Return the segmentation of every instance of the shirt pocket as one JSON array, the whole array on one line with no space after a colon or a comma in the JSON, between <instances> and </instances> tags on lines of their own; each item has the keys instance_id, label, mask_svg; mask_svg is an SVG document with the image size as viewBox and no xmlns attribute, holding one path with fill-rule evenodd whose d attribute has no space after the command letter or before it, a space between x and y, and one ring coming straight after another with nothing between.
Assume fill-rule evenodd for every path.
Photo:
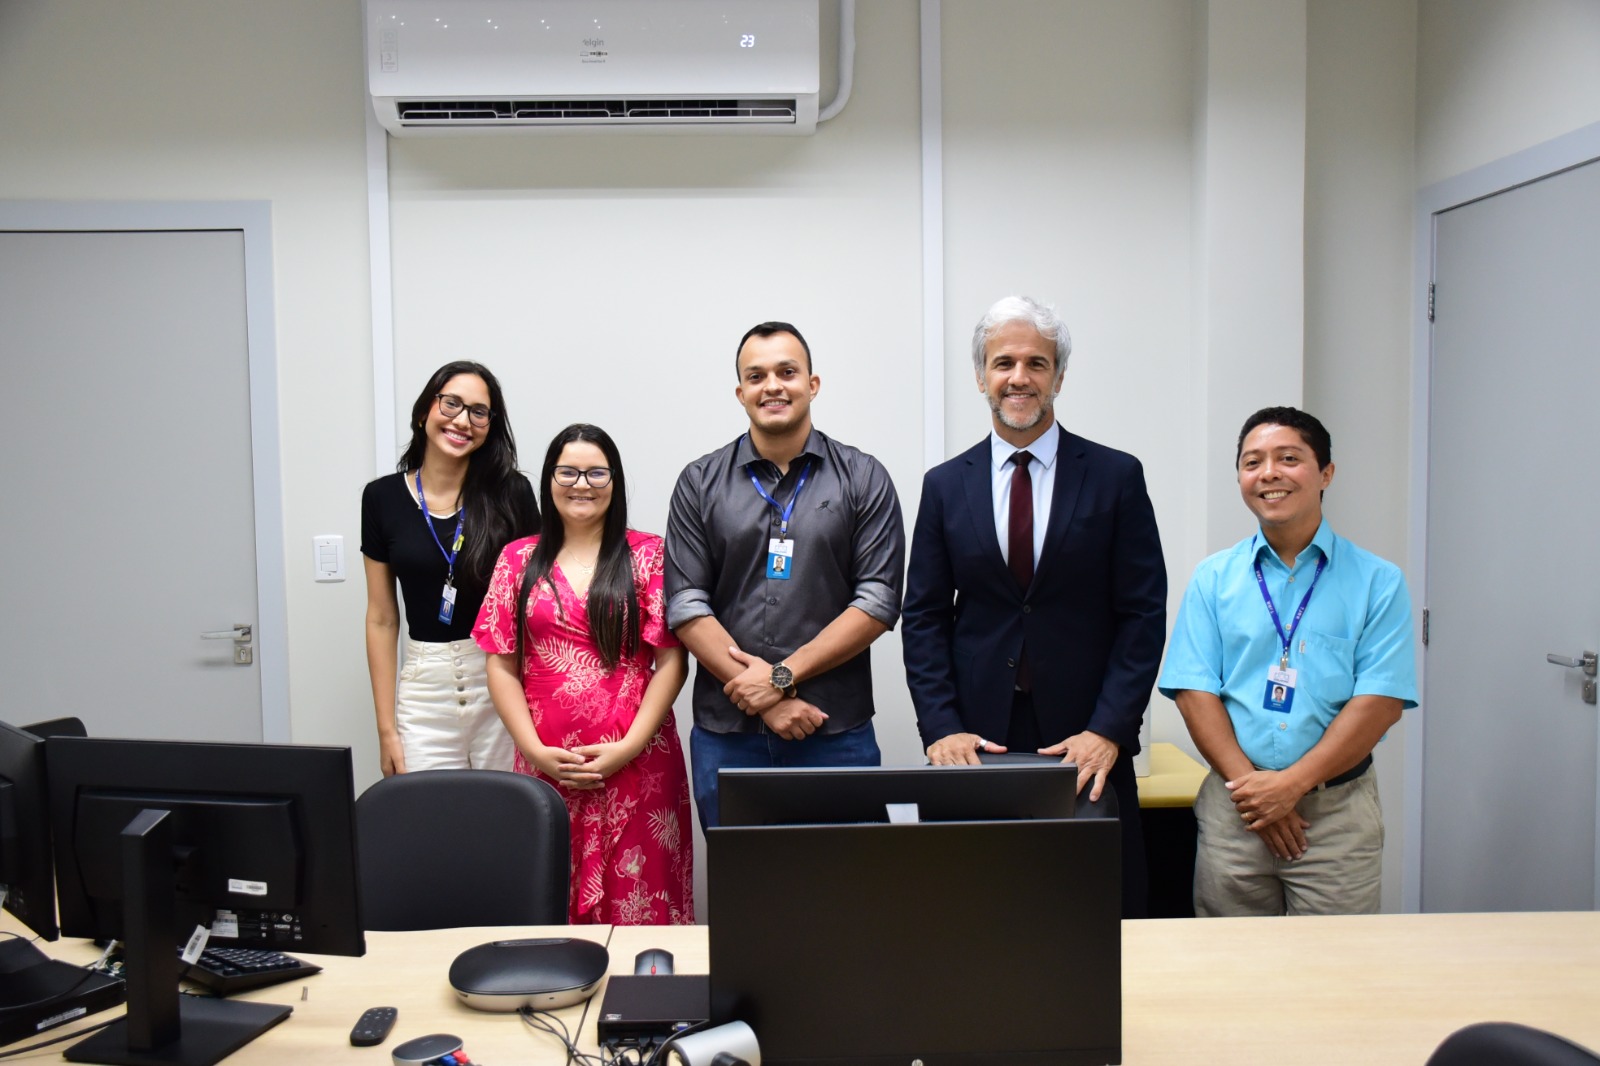
<instances>
[{"instance_id":1,"label":"shirt pocket","mask_svg":"<svg viewBox=\"0 0 1600 1066\"><path fill-rule=\"evenodd\" d=\"M1337 709L1350 699L1354 688L1354 666L1357 643L1354 639L1329 635L1303 629L1297 636L1297 642L1303 644L1305 650L1299 665L1299 679L1306 692L1318 700Z\"/></svg>"}]
</instances>

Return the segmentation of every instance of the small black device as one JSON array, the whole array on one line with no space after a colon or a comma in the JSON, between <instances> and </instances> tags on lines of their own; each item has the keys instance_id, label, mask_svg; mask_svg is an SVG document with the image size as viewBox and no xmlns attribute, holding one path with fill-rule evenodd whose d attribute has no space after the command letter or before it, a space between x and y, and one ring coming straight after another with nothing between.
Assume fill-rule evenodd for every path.
<instances>
[{"instance_id":1,"label":"small black device","mask_svg":"<svg viewBox=\"0 0 1600 1066\"><path fill-rule=\"evenodd\" d=\"M635 1047L650 1041L659 1041L709 1020L710 977L703 975L613 976L608 980L598 1019L598 1040L602 1046Z\"/></svg>"},{"instance_id":2,"label":"small black device","mask_svg":"<svg viewBox=\"0 0 1600 1066\"><path fill-rule=\"evenodd\" d=\"M124 1002L124 983L114 978L47 957L34 945L19 937L0 938L0 1005L0 1045L28 1037Z\"/></svg>"},{"instance_id":3,"label":"small black device","mask_svg":"<svg viewBox=\"0 0 1600 1066\"><path fill-rule=\"evenodd\" d=\"M460 1037L449 1034L432 1034L408 1041L399 1045L392 1050L391 1057L396 1066L423 1066L436 1060L444 1055L451 1054L462 1049L464 1045Z\"/></svg>"},{"instance_id":4,"label":"small black device","mask_svg":"<svg viewBox=\"0 0 1600 1066\"><path fill-rule=\"evenodd\" d=\"M287 954L268 949L207 947L196 962L183 972L182 977L219 996L224 996L294 980L321 972L321 967Z\"/></svg>"},{"instance_id":5,"label":"small black device","mask_svg":"<svg viewBox=\"0 0 1600 1066\"><path fill-rule=\"evenodd\" d=\"M582 938L537 938L490 942L461 953L450 965L448 980L466 1007L493 1012L512 1012L526 1007L538 1010L553 1010L578 1003L593 995L609 967L609 954L603 945Z\"/></svg>"},{"instance_id":6,"label":"small black device","mask_svg":"<svg viewBox=\"0 0 1600 1066\"><path fill-rule=\"evenodd\" d=\"M671 953L663 949L647 949L638 953L635 960L634 974L639 976L662 975L672 975L674 958Z\"/></svg>"},{"instance_id":7,"label":"small black device","mask_svg":"<svg viewBox=\"0 0 1600 1066\"><path fill-rule=\"evenodd\" d=\"M350 1036L351 1045L357 1047L367 1047L379 1045L387 1038L397 1019L397 1008L387 1006L370 1008L364 1011L353 1027Z\"/></svg>"}]
</instances>

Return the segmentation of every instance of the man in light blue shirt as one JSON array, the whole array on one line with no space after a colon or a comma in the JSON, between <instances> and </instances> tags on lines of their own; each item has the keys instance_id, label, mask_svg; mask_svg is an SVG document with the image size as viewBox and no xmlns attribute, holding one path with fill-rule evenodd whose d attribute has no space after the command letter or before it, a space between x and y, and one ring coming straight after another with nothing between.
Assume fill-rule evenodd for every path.
<instances>
[{"instance_id":1,"label":"man in light blue shirt","mask_svg":"<svg viewBox=\"0 0 1600 1066\"><path fill-rule=\"evenodd\" d=\"M1316 418L1292 407L1259 410L1246 421L1239 438L1235 464L1242 497L1261 525L1257 534L1201 562L1185 594L1158 687L1176 701L1199 750L1212 767L1195 801L1199 835L1194 902L1199 915L1374 913L1379 910L1383 829L1371 752L1405 708L1416 706L1415 657L1408 591L1400 569L1336 535L1322 518L1321 497L1334 474L1329 433Z\"/></svg>"}]
</instances>

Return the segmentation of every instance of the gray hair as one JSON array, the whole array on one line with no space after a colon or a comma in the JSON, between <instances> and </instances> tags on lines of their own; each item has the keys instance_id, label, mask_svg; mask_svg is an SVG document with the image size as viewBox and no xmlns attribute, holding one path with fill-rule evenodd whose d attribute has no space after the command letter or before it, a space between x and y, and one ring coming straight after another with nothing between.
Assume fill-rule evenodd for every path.
<instances>
[{"instance_id":1,"label":"gray hair","mask_svg":"<svg viewBox=\"0 0 1600 1066\"><path fill-rule=\"evenodd\" d=\"M984 372L986 344L1000 328L1012 322L1023 322L1029 325L1045 339L1055 341L1055 370L1058 374L1065 369L1071 350L1071 338L1067 328L1052 306L1041 304L1028 296L1014 295L1001 298L989 308L976 327L972 341L972 355L975 372L981 379Z\"/></svg>"}]
</instances>

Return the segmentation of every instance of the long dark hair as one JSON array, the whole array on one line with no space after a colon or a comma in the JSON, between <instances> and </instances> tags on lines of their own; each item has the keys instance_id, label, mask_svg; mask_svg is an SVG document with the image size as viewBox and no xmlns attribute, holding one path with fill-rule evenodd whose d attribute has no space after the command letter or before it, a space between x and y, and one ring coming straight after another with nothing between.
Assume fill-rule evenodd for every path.
<instances>
[{"instance_id":1,"label":"long dark hair","mask_svg":"<svg viewBox=\"0 0 1600 1066\"><path fill-rule=\"evenodd\" d=\"M421 468L428 444L424 425L437 396L452 378L465 374L477 375L484 383L490 396L491 418L483 444L470 454L460 499L464 514L464 543L456 570L478 586L487 586L501 549L510 541L540 532L540 515L516 481L522 477L518 469L516 443L497 377L483 365L472 361L452 361L436 370L414 403L411 415L411 439L396 468L402 474Z\"/></svg>"},{"instance_id":2,"label":"long dark hair","mask_svg":"<svg viewBox=\"0 0 1600 1066\"><path fill-rule=\"evenodd\" d=\"M634 579L633 559L627 538L626 479L618 449L610 436L596 425L575 423L558 432L548 448L541 473L540 504L544 515L555 515L552 486L553 472L566 445L577 442L593 443L601 450L612 473L612 495L603 525L601 546L586 602L591 633L606 670L614 670L623 657L637 653L640 636L640 611ZM526 612L532 589L541 581L551 584L551 569L564 544L564 524L552 519L530 555L519 590L516 607L519 632L526 633ZM519 643L519 662L524 658L525 636ZM560 611L559 595L555 603Z\"/></svg>"}]
</instances>

